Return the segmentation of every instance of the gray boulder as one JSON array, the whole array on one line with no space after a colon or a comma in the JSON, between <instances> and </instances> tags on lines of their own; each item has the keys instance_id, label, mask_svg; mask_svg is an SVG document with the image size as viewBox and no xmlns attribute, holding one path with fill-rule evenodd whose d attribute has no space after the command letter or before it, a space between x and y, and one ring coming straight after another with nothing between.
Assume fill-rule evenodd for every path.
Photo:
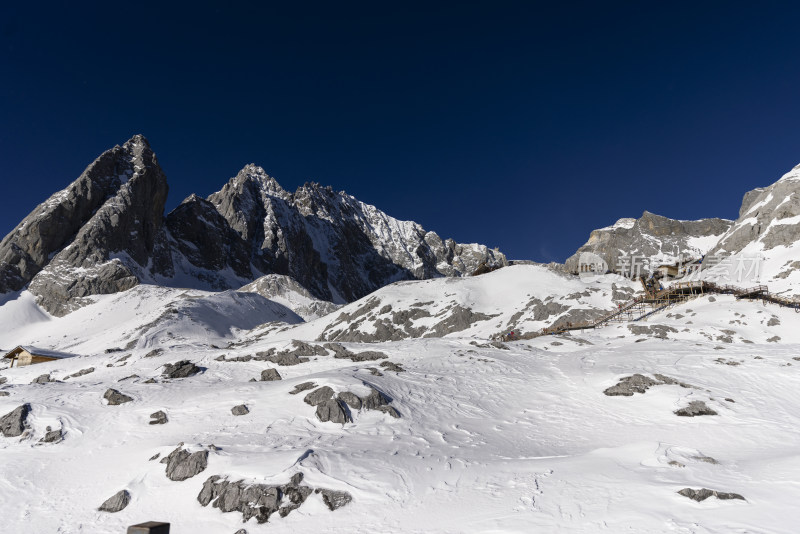
<instances>
[{"instance_id":1,"label":"gray boulder","mask_svg":"<svg viewBox=\"0 0 800 534\"><path fill-rule=\"evenodd\" d=\"M334 397L334 391L328 386L323 386L313 391L305 396L304 402L312 406L316 406Z\"/></svg>"},{"instance_id":2,"label":"gray boulder","mask_svg":"<svg viewBox=\"0 0 800 534\"><path fill-rule=\"evenodd\" d=\"M349 392L343 392L338 394L337 399L347 404L351 409L355 410L359 410L362 406L362 401L358 396L353 393Z\"/></svg>"},{"instance_id":3,"label":"gray boulder","mask_svg":"<svg viewBox=\"0 0 800 534\"><path fill-rule=\"evenodd\" d=\"M342 424L352 421L349 416L339 401L334 399L329 399L317 405L316 410L316 417L322 422L330 422Z\"/></svg>"},{"instance_id":4,"label":"gray boulder","mask_svg":"<svg viewBox=\"0 0 800 534\"><path fill-rule=\"evenodd\" d=\"M108 405L118 405L133 401L134 399L131 397L122 393L115 389L108 389L105 393L103 397L108 401Z\"/></svg>"},{"instance_id":5,"label":"gray boulder","mask_svg":"<svg viewBox=\"0 0 800 534\"><path fill-rule=\"evenodd\" d=\"M108 499L97 510L111 513L115 513L120 511L127 507L131 500L131 494L126 490L121 490L113 496Z\"/></svg>"},{"instance_id":6,"label":"gray boulder","mask_svg":"<svg viewBox=\"0 0 800 534\"><path fill-rule=\"evenodd\" d=\"M362 403L364 408L371 410L378 409L382 406L388 405L390 401L384 394L372 387L368 396L362 398Z\"/></svg>"},{"instance_id":7,"label":"gray boulder","mask_svg":"<svg viewBox=\"0 0 800 534\"><path fill-rule=\"evenodd\" d=\"M190 478L205 470L208 464L208 450L203 450L191 453L183 449L179 446L166 457L162 459L160 463L167 464L166 471L166 475L170 480L177 481L182 481Z\"/></svg>"},{"instance_id":8,"label":"gray boulder","mask_svg":"<svg viewBox=\"0 0 800 534\"><path fill-rule=\"evenodd\" d=\"M321 494L324 503L332 512L346 505L352 501L352 497L348 492L323 489L317 489L316 492Z\"/></svg>"},{"instance_id":9,"label":"gray boulder","mask_svg":"<svg viewBox=\"0 0 800 534\"><path fill-rule=\"evenodd\" d=\"M271 368L262 371L261 376L261 381L271 381L282 380L282 377L276 369Z\"/></svg>"},{"instance_id":10,"label":"gray boulder","mask_svg":"<svg viewBox=\"0 0 800 534\"><path fill-rule=\"evenodd\" d=\"M168 420L166 413L162 411L157 411L150 415L151 421L149 421L149 425L156 425L167 424Z\"/></svg>"},{"instance_id":11,"label":"gray boulder","mask_svg":"<svg viewBox=\"0 0 800 534\"><path fill-rule=\"evenodd\" d=\"M232 407L231 411L234 416L238 416L245 415L249 413L249 410L246 405L242 404L243 405L239 405Z\"/></svg>"},{"instance_id":12,"label":"gray boulder","mask_svg":"<svg viewBox=\"0 0 800 534\"><path fill-rule=\"evenodd\" d=\"M689 405L674 412L676 415L681 416L689 417L709 415L718 415L717 412L707 406L704 401L691 401Z\"/></svg>"},{"instance_id":13,"label":"gray boulder","mask_svg":"<svg viewBox=\"0 0 800 534\"><path fill-rule=\"evenodd\" d=\"M172 379L185 378L199 373L203 370L188 360L182 360L173 364L169 363L164 365L164 370L162 374L163 377Z\"/></svg>"},{"instance_id":14,"label":"gray boulder","mask_svg":"<svg viewBox=\"0 0 800 534\"><path fill-rule=\"evenodd\" d=\"M28 427L27 418L31 410L31 405L27 403L22 405L0 418L0 432L6 437L16 437L22 435Z\"/></svg>"},{"instance_id":15,"label":"gray boulder","mask_svg":"<svg viewBox=\"0 0 800 534\"><path fill-rule=\"evenodd\" d=\"M63 441L63 434L61 429L55 430L51 430L51 427L47 426L47 431L44 437L40 439L40 443L57 443Z\"/></svg>"}]
</instances>

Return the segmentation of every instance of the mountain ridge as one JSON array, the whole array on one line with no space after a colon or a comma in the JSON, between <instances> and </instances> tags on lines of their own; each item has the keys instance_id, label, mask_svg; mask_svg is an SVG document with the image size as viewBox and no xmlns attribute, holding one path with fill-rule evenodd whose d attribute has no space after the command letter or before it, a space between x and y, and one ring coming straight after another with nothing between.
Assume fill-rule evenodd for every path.
<instances>
[{"instance_id":1,"label":"mountain ridge","mask_svg":"<svg viewBox=\"0 0 800 534\"><path fill-rule=\"evenodd\" d=\"M341 304L355 300L393 281L471 274L482 264L506 265L505 255L482 245L443 240L412 221L401 221L345 193L309 182L290 194L258 165L250 163L207 199L192 194L169 213L163 213L168 191L167 179L145 137L137 134L124 144L103 152L73 183L38 206L0 243L0 293L19 291L27 286L49 313L61 316L90 302L92 296L123 291L143 282L218 290L238 288L267 274L290 275L316 298Z\"/></svg>"}]
</instances>

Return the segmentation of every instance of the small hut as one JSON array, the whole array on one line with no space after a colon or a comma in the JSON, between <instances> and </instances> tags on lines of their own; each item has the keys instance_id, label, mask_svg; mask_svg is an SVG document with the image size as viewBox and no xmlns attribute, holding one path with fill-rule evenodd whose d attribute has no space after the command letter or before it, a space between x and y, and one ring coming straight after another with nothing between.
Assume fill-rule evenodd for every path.
<instances>
[{"instance_id":1,"label":"small hut","mask_svg":"<svg viewBox=\"0 0 800 534\"><path fill-rule=\"evenodd\" d=\"M19 367L73 357L76 356L73 354L30 346L18 346L5 354L4 359L10 359L11 363L10 367L14 367L14 362Z\"/></svg>"}]
</instances>

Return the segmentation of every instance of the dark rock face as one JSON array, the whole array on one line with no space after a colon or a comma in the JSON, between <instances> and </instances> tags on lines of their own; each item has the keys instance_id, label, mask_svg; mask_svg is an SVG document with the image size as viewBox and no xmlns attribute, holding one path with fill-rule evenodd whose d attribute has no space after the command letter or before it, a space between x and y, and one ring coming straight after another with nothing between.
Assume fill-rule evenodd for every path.
<instances>
[{"instance_id":1,"label":"dark rock face","mask_svg":"<svg viewBox=\"0 0 800 534\"><path fill-rule=\"evenodd\" d=\"M316 406L328 400L333 398L334 393L332 389L327 386L323 386L313 391L305 396L304 402L312 406Z\"/></svg>"},{"instance_id":2,"label":"dark rock face","mask_svg":"<svg viewBox=\"0 0 800 534\"><path fill-rule=\"evenodd\" d=\"M688 406L680 409L674 412L676 415L681 416L691 417L707 415L718 415L717 412L710 408L702 401L691 401Z\"/></svg>"},{"instance_id":3,"label":"dark rock face","mask_svg":"<svg viewBox=\"0 0 800 534\"><path fill-rule=\"evenodd\" d=\"M645 211L639 219L621 219L613 226L592 231L589 241L564 263L567 271L575 273L579 272L580 254L591 253L598 255L607 263L610 270L614 271L618 268L617 261L621 255L629 257L633 254L649 257L659 253L674 250L693 254L700 258L703 252L689 245L693 237L716 236L724 234L732 226L732 221L714 218L695 221L683 221L670 219Z\"/></svg>"},{"instance_id":4,"label":"dark rock face","mask_svg":"<svg viewBox=\"0 0 800 534\"><path fill-rule=\"evenodd\" d=\"M113 496L108 499L99 507L99 511L102 511L111 513L115 513L120 511L127 507L131 499L130 493L126 490L121 490Z\"/></svg>"},{"instance_id":5,"label":"dark rock face","mask_svg":"<svg viewBox=\"0 0 800 534\"><path fill-rule=\"evenodd\" d=\"M270 368L262 371L261 376L261 381L271 381L282 380L282 378L278 371L275 369Z\"/></svg>"},{"instance_id":6,"label":"dark rock face","mask_svg":"<svg viewBox=\"0 0 800 534\"><path fill-rule=\"evenodd\" d=\"M150 415L151 421L148 423L151 425L156 425L167 424L168 420L166 413L162 411L157 411Z\"/></svg>"},{"instance_id":7,"label":"dark rock face","mask_svg":"<svg viewBox=\"0 0 800 534\"><path fill-rule=\"evenodd\" d=\"M167 215L165 222L175 248L194 266L210 272L220 271L230 267L237 276L252 280L253 274L250 267L250 253L246 242L230 226L227 221L210 202L195 195L191 195L180 205ZM225 288L224 282L217 282L216 287Z\"/></svg>"},{"instance_id":8,"label":"dark rock face","mask_svg":"<svg viewBox=\"0 0 800 534\"><path fill-rule=\"evenodd\" d=\"M317 492L321 493L323 501L330 510L333 511L344 506L352 501L352 497L347 492L330 490L324 490L318 489Z\"/></svg>"},{"instance_id":9,"label":"dark rock face","mask_svg":"<svg viewBox=\"0 0 800 534\"><path fill-rule=\"evenodd\" d=\"M6 437L16 437L22 435L28 426L27 418L31 410L31 405L26 403L0 418L0 432Z\"/></svg>"},{"instance_id":10,"label":"dark rock face","mask_svg":"<svg viewBox=\"0 0 800 534\"><path fill-rule=\"evenodd\" d=\"M207 468L208 460L208 451L204 450L191 453L179 446L166 457L161 460L161 463L167 464L166 471L166 475L170 480L177 481L182 481L192 477L203 471Z\"/></svg>"},{"instance_id":11,"label":"dark rock face","mask_svg":"<svg viewBox=\"0 0 800 534\"><path fill-rule=\"evenodd\" d=\"M342 392L337 395L337 399L347 404L350 408L354 410L358 410L362 408L362 401L358 396L353 393L349 392Z\"/></svg>"},{"instance_id":12,"label":"dark rock face","mask_svg":"<svg viewBox=\"0 0 800 534\"><path fill-rule=\"evenodd\" d=\"M323 502L333 511L351 502L352 498L348 493L319 488L315 490L309 486L301 484L303 477L301 473L296 473L288 484L277 486L249 483L242 480L231 482L226 478L216 475L207 479L196 500L203 506L211 505L224 513L231 512L242 512L244 523L254 517L259 524L266 523L276 511L281 517L285 517L292 511L300 507L313 492L322 494Z\"/></svg>"},{"instance_id":13,"label":"dark rock face","mask_svg":"<svg viewBox=\"0 0 800 534\"><path fill-rule=\"evenodd\" d=\"M722 500L730 500L732 499L745 500L741 494L720 492L704 488L700 489L685 488L677 492L681 495L689 498L698 502L700 502L712 496Z\"/></svg>"},{"instance_id":14,"label":"dark rock face","mask_svg":"<svg viewBox=\"0 0 800 534\"><path fill-rule=\"evenodd\" d=\"M183 360L172 364L165 364L162 376L173 379L184 378L200 373L203 370L188 360Z\"/></svg>"},{"instance_id":15,"label":"dark rock face","mask_svg":"<svg viewBox=\"0 0 800 534\"><path fill-rule=\"evenodd\" d=\"M315 388L316 384L313 382L305 382L295 386L293 390L288 393L295 395L307 390Z\"/></svg>"},{"instance_id":16,"label":"dark rock face","mask_svg":"<svg viewBox=\"0 0 800 534\"><path fill-rule=\"evenodd\" d=\"M135 155L132 140L122 147L118 146L105 152L86 168L79 178L62 191L56 193L36 208L10 233L0 243L0 293L19 290L47 265L50 257L68 245L79 231L107 201L116 195L124 182L134 175Z\"/></svg>"},{"instance_id":17,"label":"dark rock face","mask_svg":"<svg viewBox=\"0 0 800 534\"><path fill-rule=\"evenodd\" d=\"M377 390L372 387L370 394L366 397L362 398L362 404L365 409L378 409L382 406L389 405L390 401L384 394Z\"/></svg>"},{"instance_id":18,"label":"dark rock face","mask_svg":"<svg viewBox=\"0 0 800 534\"><path fill-rule=\"evenodd\" d=\"M37 302L54 315L62 316L88 302L84 297L92 295L113 293L129 289L150 276L157 274L170 276L173 272L172 262L163 228L163 210L168 190L166 179L147 141L141 136L135 136L121 147L116 147L102 155L98 161L110 161L108 168L104 166L101 173L110 184L106 189L107 196L93 205L94 209L85 213L89 218L77 218L75 226L65 238L59 240L61 248L49 251L58 253L30 280L29 290L37 296ZM67 189L78 195L87 192L76 186L80 179ZM40 232L50 231L40 223ZM91 165L84 174L94 172ZM23 223L36 216L35 211ZM107 178L108 171L113 173L113 178Z\"/></svg>"},{"instance_id":19,"label":"dark rock face","mask_svg":"<svg viewBox=\"0 0 800 534\"><path fill-rule=\"evenodd\" d=\"M118 391L114 389L108 389L105 393L103 397L108 401L108 405L118 405L133 401L133 398Z\"/></svg>"},{"instance_id":20,"label":"dark rock face","mask_svg":"<svg viewBox=\"0 0 800 534\"><path fill-rule=\"evenodd\" d=\"M338 400L334 399L329 399L317 405L316 410L316 417L322 422L330 422L343 424L351 421L350 417Z\"/></svg>"},{"instance_id":21,"label":"dark rock face","mask_svg":"<svg viewBox=\"0 0 800 534\"><path fill-rule=\"evenodd\" d=\"M235 416L247 415L249 412L249 410L246 405L242 404L243 405L238 405L233 407L231 410L232 414Z\"/></svg>"},{"instance_id":22,"label":"dark rock face","mask_svg":"<svg viewBox=\"0 0 800 534\"><path fill-rule=\"evenodd\" d=\"M800 166L797 166L779 180L770 186L756 189L745 194L738 218L730 229L721 239L711 253L738 253L746 246L753 241L763 243L764 250L769 250L781 245L788 246L796 242L800 235L800 223L791 221L800 214Z\"/></svg>"}]
</instances>

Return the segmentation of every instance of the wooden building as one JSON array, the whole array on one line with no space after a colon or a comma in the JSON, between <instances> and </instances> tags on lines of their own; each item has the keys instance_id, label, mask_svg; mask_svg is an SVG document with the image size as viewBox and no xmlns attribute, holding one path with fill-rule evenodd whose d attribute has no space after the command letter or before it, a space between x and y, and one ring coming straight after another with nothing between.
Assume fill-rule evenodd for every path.
<instances>
[{"instance_id":1,"label":"wooden building","mask_svg":"<svg viewBox=\"0 0 800 534\"><path fill-rule=\"evenodd\" d=\"M48 349L43 349L31 346L18 346L4 355L4 359L10 359L11 363L10 367L14 367L15 363L17 367L25 366L40 363L73 357L76 356L73 354L55 351Z\"/></svg>"}]
</instances>

